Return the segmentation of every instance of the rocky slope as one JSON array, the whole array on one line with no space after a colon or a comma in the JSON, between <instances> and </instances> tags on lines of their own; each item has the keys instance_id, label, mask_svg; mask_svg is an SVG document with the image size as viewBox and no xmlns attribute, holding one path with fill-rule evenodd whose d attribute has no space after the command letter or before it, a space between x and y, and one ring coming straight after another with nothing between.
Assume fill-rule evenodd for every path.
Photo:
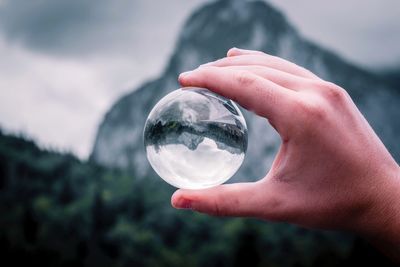
<instances>
[{"instance_id":1,"label":"rocky slope","mask_svg":"<svg viewBox=\"0 0 400 267\"><path fill-rule=\"evenodd\" d=\"M173 53L165 70L159 78L145 84L119 100L106 115L99 129L91 157L94 161L107 166L133 169L140 177L153 173L146 159L142 137L144 122L151 109L160 98L178 87L177 77L181 72L192 69L203 63L225 56L226 51L233 46L259 50L285 58L309 69L325 79L340 85L348 91L370 123L398 161L400 161L400 147L397 140L400 135L400 93L370 73L350 64L336 55L304 39L279 11L262 1L233 1L221 0L204 6L193 14L187 21L183 28ZM263 176L268 169L279 146L279 138L267 121L248 112L244 112L249 127L249 145L245 162L236 176L236 180L254 180Z\"/></svg>"}]
</instances>

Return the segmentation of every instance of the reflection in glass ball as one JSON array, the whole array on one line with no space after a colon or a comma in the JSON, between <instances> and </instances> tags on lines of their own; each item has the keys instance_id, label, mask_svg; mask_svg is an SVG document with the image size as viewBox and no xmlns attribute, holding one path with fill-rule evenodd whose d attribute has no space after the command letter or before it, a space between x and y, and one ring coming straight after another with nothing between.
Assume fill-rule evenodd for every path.
<instances>
[{"instance_id":1,"label":"reflection in glass ball","mask_svg":"<svg viewBox=\"0 0 400 267\"><path fill-rule=\"evenodd\" d=\"M170 184L176 187L190 189L198 189L210 187L221 184L233 176L243 162L247 146L247 127L243 116L238 108L232 101L203 88L188 87L176 90L167 95L158 102L149 114L144 127L144 142L148 159L151 165L160 177Z\"/></svg>"}]
</instances>

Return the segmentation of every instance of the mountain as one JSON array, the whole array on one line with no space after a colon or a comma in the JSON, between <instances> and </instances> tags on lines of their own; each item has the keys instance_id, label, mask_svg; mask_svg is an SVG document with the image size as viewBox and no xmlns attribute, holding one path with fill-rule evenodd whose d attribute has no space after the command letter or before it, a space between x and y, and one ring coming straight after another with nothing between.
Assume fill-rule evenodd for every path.
<instances>
[{"instance_id":1,"label":"mountain","mask_svg":"<svg viewBox=\"0 0 400 267\"><path fill-rule=\"evenodd\" d=\"M176 47L164 71L160 77L143 85L122 98L109 110L99 128L91 157L96 162L106 166L133 169L138 176L154 175L146 159L142 137L145 120L152 107L165 95L178 87L177 78L179 73L195 68L199 65L225 56L227 50L234 46L243 48L260 50L287 59L307 68L324 79L334 82L346 89L396 159L400 162L400 147L397 140L400 135L400 94L377 76L347 62L333 53L312 43L301 36L287 20L283 14L265 2L257 1L234 1L222 0L207 4L192 14L184 26L177 42ZM245 161L234 179L255 180L263 176L271 164L280 143L278 136L273 129L267 124L265 119L244 111L249 131L249 145Z\"/></svg>"},{"instance_id":2,"label":"mountain","mask_svg":"<svg viewBox=\"0 0 400 267\"><path fill-rule=\"evenodd\" d=\"M396 88L400 93L400 65L396 67L388 68L378 71L377 73L381 78L385 80L394 88Z\"/></svg>"}]
</instances>

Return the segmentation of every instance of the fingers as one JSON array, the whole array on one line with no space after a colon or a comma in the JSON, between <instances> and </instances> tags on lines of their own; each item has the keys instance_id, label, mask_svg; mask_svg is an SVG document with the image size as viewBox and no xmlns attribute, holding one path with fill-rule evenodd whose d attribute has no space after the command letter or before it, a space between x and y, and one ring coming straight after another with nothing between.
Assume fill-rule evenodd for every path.
<instances>
[{"instance_id":1,"label":"fingers","mask_svg":"<svg viewBox=\"0 0 400 267\"><path fill-rule=\"evenodd\" d=\"M204 87L218 94L237 102L245 108L252 111L261 116L268 118L267 120L281 122L290 113L291 103L294 97L294 92L282 87L251 72L244 70L239 70L231 68L207 67L202 67L193 71L181 74L178 81L185 87L193 86L198 87Z\"/></svg>"},{"instance_id":2,"label":"fingers","mask_svg":"<svg viewBox=\"0 0 400 267\"><path fill-rule=\"evenodd\" d=\"M202 190L185 190L181 189L176 191L171 198L171 205L176 208L191 209L203 213L216 216L232 216L255 217L270 219L275 219L275 211L280 208L281 202L275 197L273 192L267 187L265 181L262 180L254 183L246 183L228 184Z\"/></svg>"},{"instance_id":3,"label":"fingers","mask_svg":"<svg viewBox=\"0 0 400 267\"><path fill-rule=\"evenodd\" d=\"M276 84L285 88L296 91L299 91L303 89L307 89L313 86L313 80L301 77L285 72L275 69L267 67L260 66L256 66L235 66L221 67L224 68L230 68L236 70L248 71L255 74Z\"/></svg>"},{"instance_id":4,"label":"fingers","mask_svg":"<svg viewBox=\"0 0 400 267\"><path fill-rule=\"evenodd\" d=\"M311 72L293 63L278 57L269 55L261 52L250 52L246 50L244 52L240 52L233 50L236 52L229 52L229 55L235 55L220 59L216 61L205 64L208 66L217 66L219 67L239 65L255 65L264 66L272 68L305 78L314 79L320 80L320 78Z\"/></svg>"}]
</instances>

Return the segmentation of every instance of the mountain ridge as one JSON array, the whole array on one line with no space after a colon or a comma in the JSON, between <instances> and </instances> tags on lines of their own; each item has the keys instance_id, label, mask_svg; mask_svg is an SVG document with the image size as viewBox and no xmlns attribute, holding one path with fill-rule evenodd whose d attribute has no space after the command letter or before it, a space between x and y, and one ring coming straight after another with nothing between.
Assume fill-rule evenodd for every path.
<instances>
[{"instance_id":1,"label":"mountain ridge","mask_svg":"<svg viewBox=\"0 0 400 267\"><path fill-rule=\"evenodd\" d=\"M179 73L192 69L203 63L225 56L226 51L233 46L259 50L285 58L309 69L324 79L331 81L345 88L382 139L397 160L400 160L400 150L396 145L396 137L400 132L400 124L396 118L399 114L400 94L381 80L375 75L344 60L327 49L321 48L300 36L283 14L264 2L259 1L247 2L222 0L210 3L197 10L186 22L176 44L175 49L160 77L144 84L132 92L119 99L106 115L99 128L91 157L96 162L109 167L131 168L142 177L152 171L147 162L143 146L142 133L144 122L150 110L162 96L179 87L177 77ZM279 137L271 127L261 118L244 111L249 127L249 148L245 161L236 178L241 177L246 180L256 180L265 174L272 162L280 143Z\"/></svg>"}]
</instances>

